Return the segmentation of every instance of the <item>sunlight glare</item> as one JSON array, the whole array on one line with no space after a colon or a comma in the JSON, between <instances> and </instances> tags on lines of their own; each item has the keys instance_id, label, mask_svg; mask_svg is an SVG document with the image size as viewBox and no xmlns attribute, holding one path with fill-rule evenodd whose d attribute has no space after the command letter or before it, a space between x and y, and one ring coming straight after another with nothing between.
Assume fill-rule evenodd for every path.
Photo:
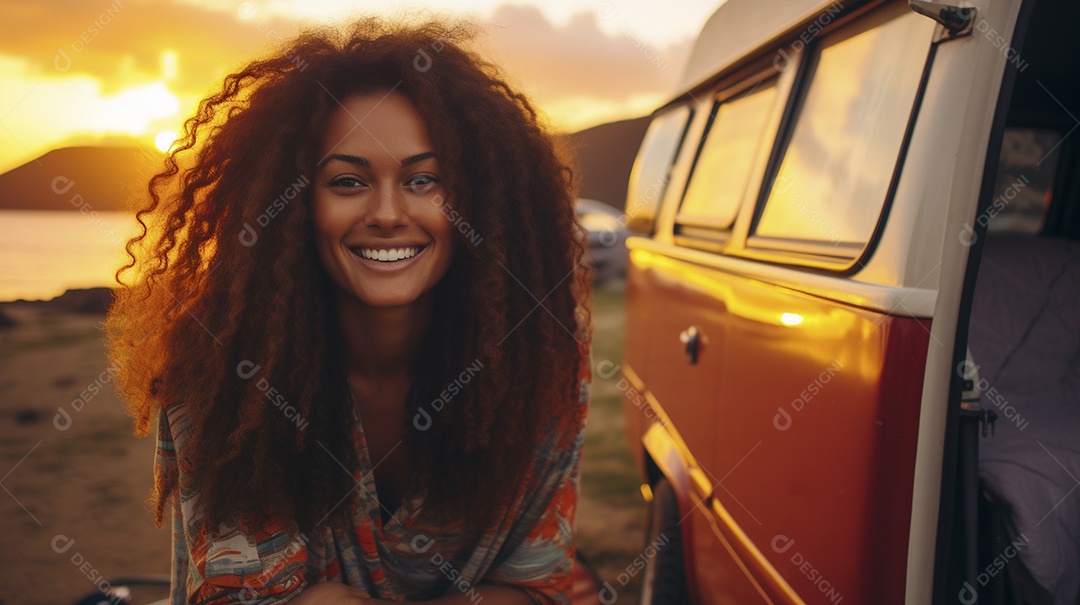
<instances>
[{"instance_id":1,"label":"sunlight glare","mask_svg":"<svg viewBox=\"0 0 1080 605\"><path fill-rule=\"evenodd\" d=\"M177 116L180 110L180 103L176 96L161 82L152 83L128 88L120 93L102 98L99 104L100 109L86 121L100 131L125 133L137 136L142 135L148 131L152 122Z\"/></svg>"},{"instance_id":2,"label":"sunlight glare","mask_svg":"<svg viewBox=\"0 0 1080 605\"><path fill-rule=\"evenodd\" d=\"M173 131L160 131L155 137L154 142L156 147L161 151L167 153L171 147L175 142L177 138L177 133Z\"/></svg>"},{"instance_id":3,"label":"sunlight glare","mask_svg":"<svg viewBox=\"0 0 1080 605\"><path fill-rule=\"evenodd\" d=\"M781 316L781 323L786 326L795 326L803 323L804 319L802 315L795 313L783 313Z\"/></svg>"}]
</instances>

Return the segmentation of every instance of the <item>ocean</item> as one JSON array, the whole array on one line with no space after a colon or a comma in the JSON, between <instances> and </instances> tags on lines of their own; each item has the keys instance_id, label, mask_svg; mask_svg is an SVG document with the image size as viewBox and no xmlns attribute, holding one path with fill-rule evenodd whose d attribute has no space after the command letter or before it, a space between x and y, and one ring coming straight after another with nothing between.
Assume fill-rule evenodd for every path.
<instances>
[{"instance_id":1,"label":"ocean","mask_svg":"<svg viewBox=\"0 0 1080 605\"><path fill-rule=\"evenodd\" d=\"M114 272L128 260L124 248L128 239L140 231L132 212L107 212L0 210L0 301L52 299L68 289L115 285Z\"/></svg>"}]
</instances>

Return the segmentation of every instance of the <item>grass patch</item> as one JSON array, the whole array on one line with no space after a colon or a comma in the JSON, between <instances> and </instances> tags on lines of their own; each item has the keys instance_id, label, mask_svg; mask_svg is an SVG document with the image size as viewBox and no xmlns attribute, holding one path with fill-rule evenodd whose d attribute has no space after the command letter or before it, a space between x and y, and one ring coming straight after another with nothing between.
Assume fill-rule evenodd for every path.
<instances>
[{"instance_id":1,"label":"grass patch","mask_svg":"<svg viewBox=\"0 0 1080 605\"><path fill-rule=\"evenodd\" d=\"M625 297L625 288L623 282L601 285L593 290L593 302L594 312L600 314L608 314L614 312L621 314L623 310Z\"/></svg>"},{"instance_id":2,"label":"grass patch","mask_svg":"<svg viewBox=\"0 0 1080 605\"><path fill-rule=\"evenodd\" d=\"M621 363L623 342L625 291L623 285L606 285L596 288L593 292L592 322L593 326L592 358L594 371L600 362L607 361L616 364Z\"/></svg>"},{"instance_id":3,"label":"grass patch","mask_svg":"<svg viewBox=\"0 0 1080 605\"><path fill-rule=\"evenodd\" d=\"M640 488L641 480L636 470L631 465L629 470L625 469L611 469L609 465L604 465L607 469L584 473L582 483L583 489L590 495L613 504L624 505L631 501L640 500Z\"/></svg>"},{"instance_id":4,"label":"grass patch","mask_svg":"<svg viewBox=\"0 0 1080 605\"><path fill-rule=\"evenodd\" d=\"M626 564L626 560L631 560L640 553L633 551L625 551L618 551L620 552L606 551L599 552L595 555L589 555L588 561L598 568L623 568Z\"/></svg>"},{"instance_id":5,"label":"grass patch","mask_svg":"<svg viewBox=\"0 0 1080 605\"><path fill-rule=\"evenodd\" d=\"M590 517L597 520L591 526L579 525L578 547L602 577L614 577L630 564L644 542L644 527L634 528L640 522L632 521L626 526L627 519L645 519L645 506L640 494L641 477L633 459L622 421L622 393L617 386L619 378L617 367L622 361L625 291L623 283L602 286L594 290L592 319L593 331L592 351L593 377L582 467L581 493L582 505L600 513ZM620 585L617 605L636 602L639 582L635 580L624 587ZM635 511L628 518L627 511Z\"/></svg>"},{"instance_id":6,"label":"grass patch","mask_svg":"<svg viewBox=\"0 0 1080 605\"><path fill-rule=\"evenodd\" d=\"M597 388L593 389L590 399L590 407L607 411L621 412L621 403L622 397L621 392L602 392L609 389L598 388L602 386L597 383ZM598 382L603 380L601 377ZM595 380L600 377L594 377Z\"/></svg>"}]
</instances>

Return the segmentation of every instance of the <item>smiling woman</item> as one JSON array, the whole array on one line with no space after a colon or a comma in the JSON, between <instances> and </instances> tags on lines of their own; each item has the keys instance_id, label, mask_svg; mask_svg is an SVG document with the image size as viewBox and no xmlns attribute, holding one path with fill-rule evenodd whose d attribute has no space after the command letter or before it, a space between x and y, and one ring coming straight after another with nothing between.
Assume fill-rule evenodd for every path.
<instances>
[{"instance_id":1,"label":"smiling woman","mask_svg":"<svg viewBox=\"0 0 1080 605\"><path fill-rule=\"evenodd\" d=\"M174 545L172 602L326 603L418 600L565 603L569 600L578 476L589 382L586 247L576 223L569 176L528 100L504 82L495 68L465 49L469 28L432 23L416 25L363 20L342 32L327 30L303 35L277 53L228 77L220 93L204 100L169 155L166 170L150 181L150 204L137 216L152 228L129 244L135 278L118 295L107 324L117 386L143 435L157 422L156 486L152 498L158 522L172 520Z\"/></svg>"}]
</instances>

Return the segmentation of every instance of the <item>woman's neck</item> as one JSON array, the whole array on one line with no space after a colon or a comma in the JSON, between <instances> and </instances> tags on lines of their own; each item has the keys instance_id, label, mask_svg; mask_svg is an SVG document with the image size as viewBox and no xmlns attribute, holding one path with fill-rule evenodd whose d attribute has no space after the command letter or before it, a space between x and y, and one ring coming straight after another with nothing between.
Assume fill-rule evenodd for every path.
<instances>
[{"instance_id":1,"label":"woman's neck","mask_svg":"<svg viewBox=\"0 0 1080 605\"><path fill-rule=\"evenodd\" d=\"M431 318L432 308L432 298L430 292L409 305L394 307L371 307L341 292L338 301L338 314L347 356L346 367L350 379L376 382L407 378L421 346Z\"/></svg>"}]
</instances>

